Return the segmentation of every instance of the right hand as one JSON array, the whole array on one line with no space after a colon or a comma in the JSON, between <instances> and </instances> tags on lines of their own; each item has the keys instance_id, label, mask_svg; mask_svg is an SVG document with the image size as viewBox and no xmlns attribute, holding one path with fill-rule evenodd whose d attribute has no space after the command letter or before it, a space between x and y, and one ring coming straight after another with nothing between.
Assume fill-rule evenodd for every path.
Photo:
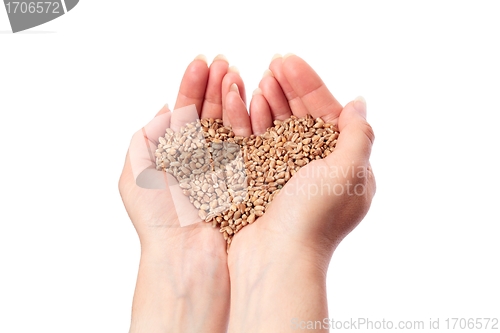
<instances>
[{"instance_id":1,"label":"right hand","mask_svg":"<svg viewBox=\"0 0 500 333\"><path fill-rule=\"evenodd\" d=\"M229 253L229 265L236 265L238 261L247 262L249 257L256 258L259 252L256 246L261 249L264 256L280 256L291 253L311 256L325 274L333 251L340 242L366 215L375 192L375 180L369 161L374 135L372 129L366 120L366 105L363 99L357 99L342 107L333 96L313 69L303 60L297 56L292 55L284 58L278 57L271 62L270 69L262 80L250 108L250 117L246 114L246 110L237 95L237 91L230 91L226 97L226 105L228 120L236 135L248 135L252 132L262 133L276 119L283 120L293 115L300 117L310 114L314 118L321 117L325 122L329 122L337 125L341 133L334 152L324 159L311 162L294 175L268 207L265 214L252 225L244 228L234 236Z\"/></svg>"}]
</instances>

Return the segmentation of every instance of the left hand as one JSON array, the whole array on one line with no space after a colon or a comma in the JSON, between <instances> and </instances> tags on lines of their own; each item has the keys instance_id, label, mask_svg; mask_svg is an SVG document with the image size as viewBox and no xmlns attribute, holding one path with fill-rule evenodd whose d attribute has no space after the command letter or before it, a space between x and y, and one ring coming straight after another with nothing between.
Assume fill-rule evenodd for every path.
<instances>
[{"instance_id":1,"label":"left hand","mask_svg":"<svg viewBox=\"0 0 500 333\"><path fill-rule=\"evenodd\" d=\"M209 223L202 222L183 227L180 224L169 187L161 189L148 189L139 187L134 176L133 161L134 155L129 151L119 183L119 187L123 202L139 236L141 247L141 259L133 305L131 332L225 332L227 327L230 296L229 276L227 266L226 243L219 231ZM216 57L210 67L202 57L197 57L187 68L182 81L174 110L194 104L199 112L200 117L222 118L222 106L223 80L234 78L235 73L228 70L228 64L224 57ZM174 122L168 109L165 107L156 115L164 121L162 133ZM132 139L131 147L139 146L146 150L141 132ZM242 82L235 78L243 90ZM147 171L164 173L153 169Z\"/></svg>"}]
</instances>

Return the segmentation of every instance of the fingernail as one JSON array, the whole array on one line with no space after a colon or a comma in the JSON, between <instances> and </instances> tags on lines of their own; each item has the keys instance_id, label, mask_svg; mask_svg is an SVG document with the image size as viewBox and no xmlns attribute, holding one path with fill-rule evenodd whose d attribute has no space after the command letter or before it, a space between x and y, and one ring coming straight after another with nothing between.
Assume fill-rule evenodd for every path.
<instances>
[{"instance_id":1,"label":"fingernail","mask_svg":"<svg viewBox=\"0 0 500 333\"><path fill-rule=\"evenodd\" d=\"M284 59L285 59L291 56L292 56L296 55L292 53L288 53L284 55L283 58Z\"/></svg>"},{"instance_id":2,"label":"fingernail","mask_svg":"<svg viewBox=\"0 0 500 333\"><path fill-rule=\"evenodd\" d=\"M366 118L366 101L363 96L359 96L354 99L354 108L361 114Z\"/></svg>"},{"instance_id":3,"label":"fingernail","mask_svg":"<svg viewBox=\"0 0 500 333\"><path fill-rule=\"evenodd\" d=\"M257 95L261 95L263 94L261 89L259 88L258 88L254 90L252 94L252 96Z\"/></svg>"},{"instance_id":4,"label":"fingernail","mask_svg":"<svg viewBox=\"0 0 500 333\"><path fill-rule=\"evenodd\" d=\"M240 73L237 67L236 66L232 66L228 68L228 72L232 72L240 74L238 73Z\"/></svg>"},{"instance_id":5,"label":"fingernail","mask_svg":"<svg viewBox=\"0 0 500 333\"><path fill-rule=\"evenodd\" d=\"M278 53L277 53L273 56L271 61L272 61L278 58L282 58L282 55Z\"/></svg>"},{"instance_id":6,"label":"fingernail","mask_svg":"<svg viewBox=\"0 0 500 333\"><path fill-rule=\"evenodd\" d=\"M274 75L271 70L267 69L266 69L263 74L263 78L267 76L275 77L274 76Z\"/></svg>"},{"instance_id":7,"label":"fingernail","mask_svg":"<svg viewBox=\"0 0 500 333\"><path fill-rule=\"evenodd\" d=\"M207 63L207 59L205 55L201 54L200 54L194 58L196 59L194 60L201 60Z\"/></svg>"},{"instance_id":8,"label":"fingernail","mask_svg":"<svg viewBox=\"0 0 500 333\"><path fill-rule=\"evenodd\" d=\"M233 83L230 87L230 91L234 91L238 93L238 95L240 95L239 90L237 84Z\"/></svg>"},{"instance_id":9,"label":"fingernail","mask_svg":"<svg viewBox=\"0 0 500 333\"><path fill-rule=\"evenodd\" d=\"M222 54L220 54L216 56L213 60L214 61L219 60L223 60L227 62L228 62L228 59Z\"/></svg>"}]
</instances>

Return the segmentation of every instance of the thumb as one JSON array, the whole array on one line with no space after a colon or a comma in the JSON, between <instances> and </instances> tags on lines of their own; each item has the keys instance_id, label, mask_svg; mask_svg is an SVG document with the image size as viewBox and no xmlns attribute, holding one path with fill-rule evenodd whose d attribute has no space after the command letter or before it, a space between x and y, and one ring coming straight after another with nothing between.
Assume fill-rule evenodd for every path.
<instances>
[{"instance_id":1,"label":"thumb","mask_svg":"<svg viewBox=\"0 0 500 333\"><path fill-rule=\"evenodd\" d=\"M371 149L375 138L373 130L366 120L366 103L363 97L359 97L347 104L341 112L339 118L338 125L340 133L334 152L327 157L327 163L334 163L338 164L339 160L351 164L363 166L368 165L368 161L371 153Z\"/></svg>"}]
</instances>

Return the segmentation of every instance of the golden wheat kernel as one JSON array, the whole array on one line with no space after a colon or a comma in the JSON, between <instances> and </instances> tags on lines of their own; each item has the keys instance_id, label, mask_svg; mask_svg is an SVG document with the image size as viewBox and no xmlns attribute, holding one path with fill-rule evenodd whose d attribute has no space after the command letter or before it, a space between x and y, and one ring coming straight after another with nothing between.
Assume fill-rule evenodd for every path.
<instances>
[{"instance_id":1,"label":"golden wheat kernel","mask_svg":"<svg viewBox=\"0 0 500 333\"><path fill-rule=\"evenodd\" d=\"M256 217L254 213L252 213L247 219L246 221L251 224L252 223L254 222Z\"/></svg>"},{"instance_id":2,"label":"golden wheat kernel","mask_svg":"<svg viewBox=\"0 0 500 333\"><path fill-rule=\"evenodd\" d=\"M264 204L264 200L261 198L259 198L255 200L254 203L255 206L262 206Z\"/></svg>"},{"instance_id":3,"label":"golden wheat kernel","mask_svg":"<svg viewBox=\"0 0 500 333\"><path fill-rule=\"evenodd\" d=\"M165 136L159 139L158 148L155 152L157 169L167 171L176 177L184 193L198 210L200 217L214 226L219 225L229 248L234 234L264 214L266 208L284 185L299 169L310 161L328 156L335 147L338 131L335 125L326 123L321 119L314 119L309 115L303 118L291 117L283 121L274 121L274 126L260 136L236 137L230 127L225 127L220 119L203 119L196 122L187 124L176 133L167 128ZM226 227L230 227L233 233L226 232Z\"/></svg>"}]
</instances>

